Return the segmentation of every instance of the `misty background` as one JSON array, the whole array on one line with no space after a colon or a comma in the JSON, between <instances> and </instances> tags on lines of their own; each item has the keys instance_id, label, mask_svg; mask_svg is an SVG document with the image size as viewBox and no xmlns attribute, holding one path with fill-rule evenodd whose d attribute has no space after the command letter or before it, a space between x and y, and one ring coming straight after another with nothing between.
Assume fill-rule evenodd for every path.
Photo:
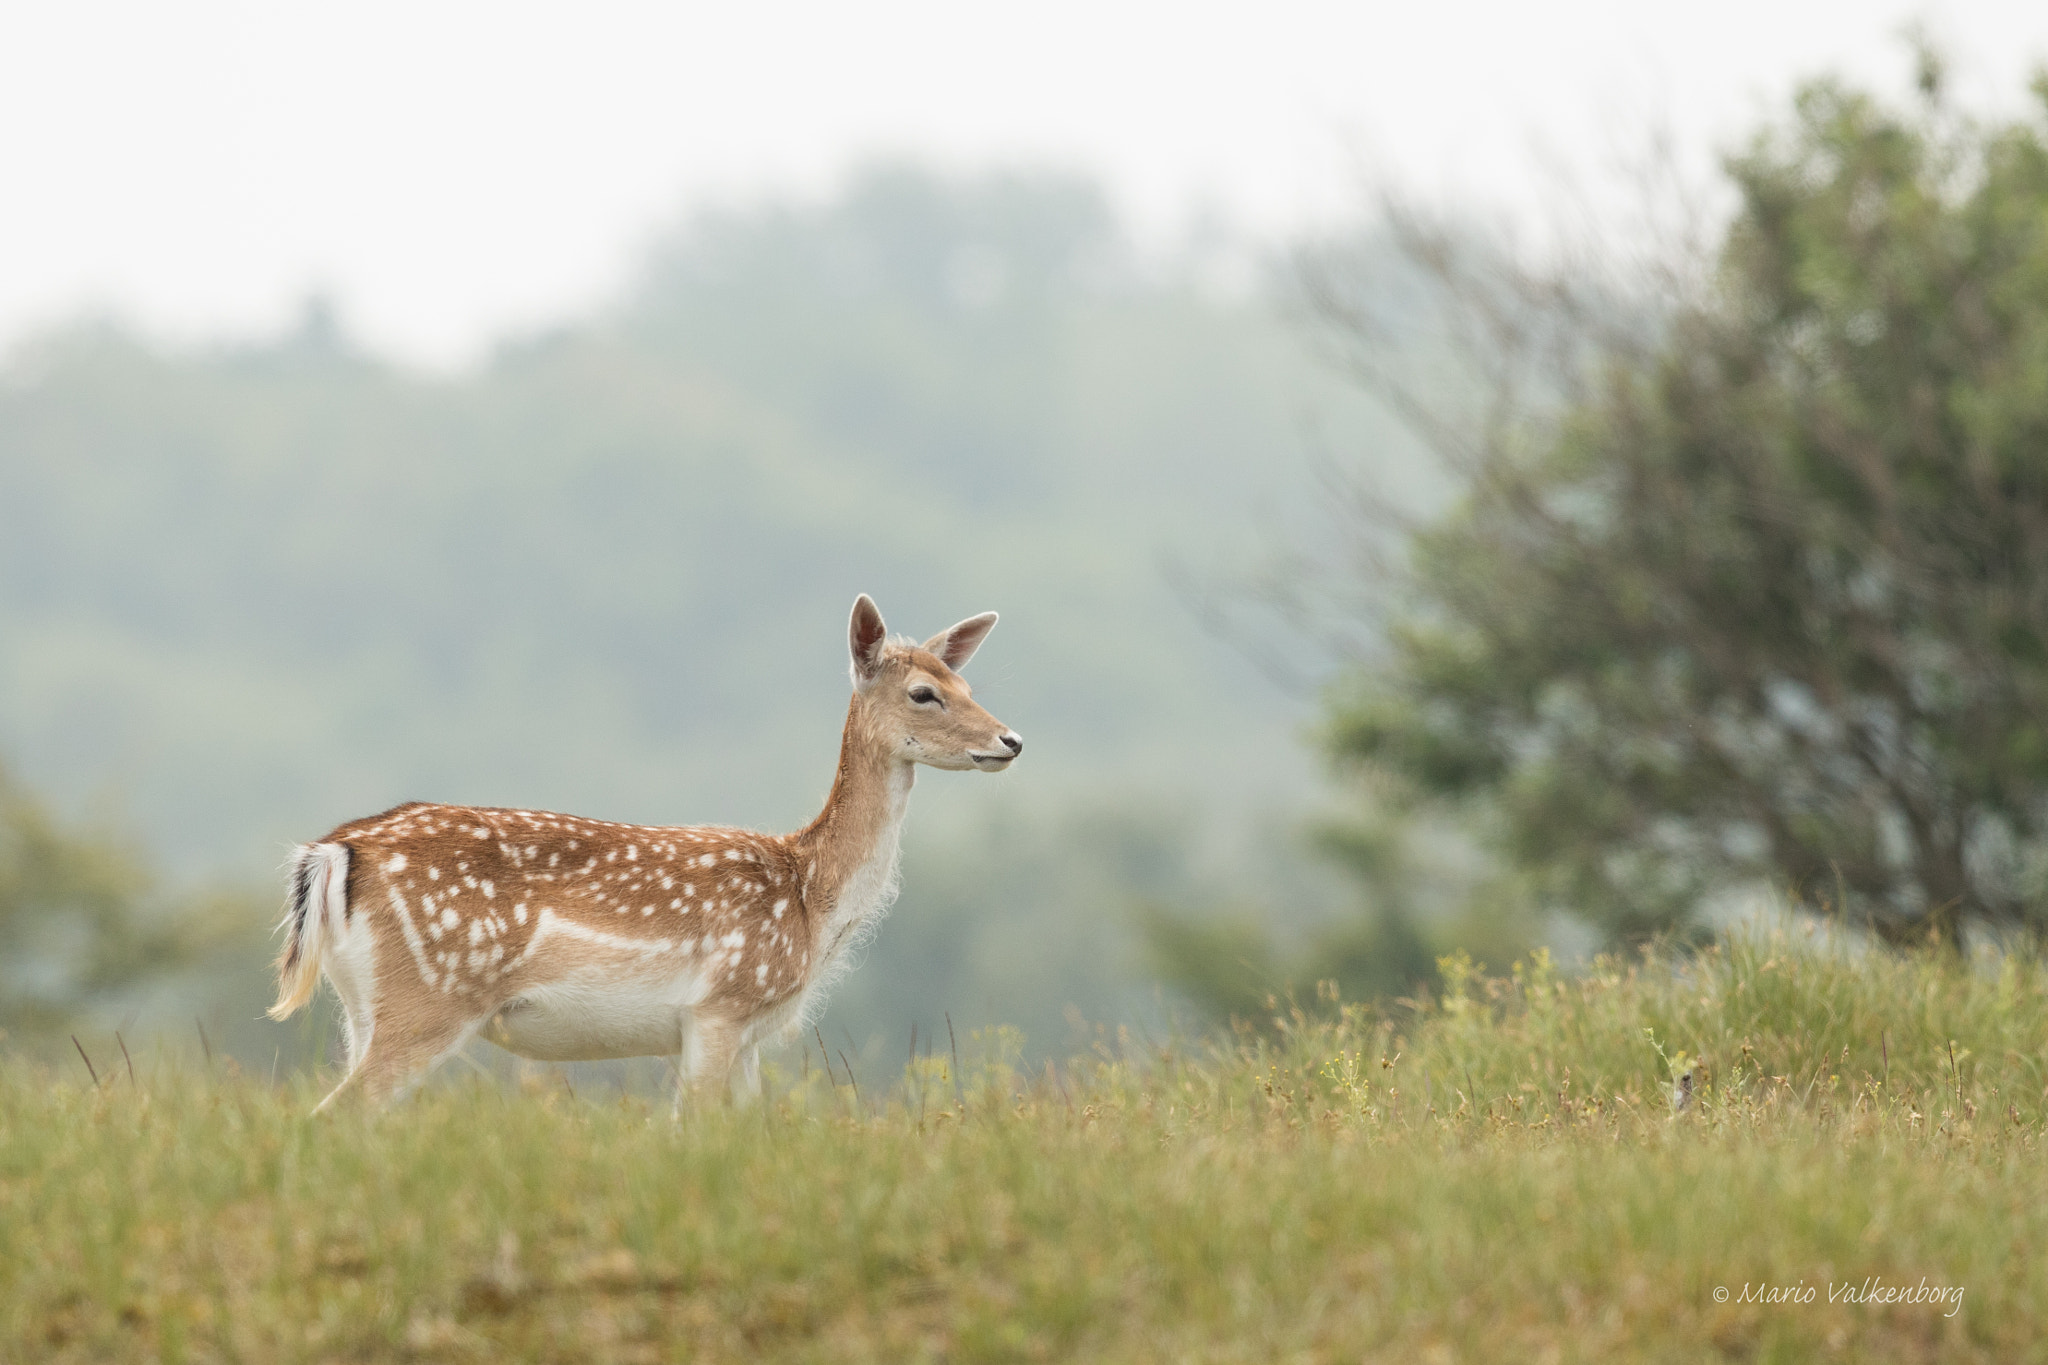
<instances>
[{"instance_id":1,"label":"misty background","mask_svg":"<svg viewBox=\"0 0 2048 1365\"><path fill-rule=\"evenodd\" d=\"M1133 937L1135 907L1256 902L1305 919L1341 910L1344 891L1296 828L1324 796L1309 746L1314 660L1262 668L1249 641L1204 626L1203 600L1317 528L1313 450L1368 451L1389 486L1427 496L1429 468L1393 423L1319 364L1275 300L1275 269L1229 241L1146 269L1094 183L1052 174L949 178L900 165L859 172L835 202L692 217L659 242L618 304L503 346L472 374L427 376L369 355L334 304L312 298L289 333L252 343L169 351L106 323L59 330L17 350L0 389L0 751L34 790L132 831L169 882L266 888L289 847L346 818L414 799L553 808L642 823L732 822L788 830L816 813L834 765L846 694L844 618L854 592L873 593L894 627L921 637L984 608L1005 618L970 671L980 699L1031 739L1031 762L998 779L926 774L905 843L905 898L827 1020L857 1034L1009 1022L1048 1049L1072 1043L1073 1021L1160 1020L1162 1006ZM184 1021L196 992L256 1013L267 922L247 925L248 945L142 1013ZM215 1031L235 1047L281 1030L222 1012Z\"/></svg>"},{"instance_id":2,"label":"misty background","mask_svg":"<svg viewBox=\"0 0 2048 1365\"><path fill-rule=\"evenodd\" d=\"M100 995L91 1024L182 1038L193 1017L252 1066L324 1056L328 1021L262 1022L280 866L291 844L406 799L552 808L630 822L799 826L823 801L846 702L846 610L868 591L895 629L921 637L988 608L1004 618L967 673L981 702L1030 741L1029 756L1001 778L925 773L912 802L901 900L823 1023L879 1057L908 1030L1017 1025L1035 1052L1066 1052L1098 1025L1169 1029L1183 1016L1144 928L1163 909L1302 941L1359 913L1359 889L1315 833L1355 796L1328 776L1316 732L1335 657L1307 630L1240 607L1264 574L1329 549L1333 469L1402 508L1440 507L1452 486L1407 428L1345 376L1301 300L1296 252L1309 243L1379 251L1371 178L1391 174L1515 215L1548 193L1525 173L1545 136L1588 165L1641 132L1632 110L1663 73L1680 169L1703 167L1755 106L1822 61L1905 81L1894 33L1912 9L1725 14L1708 35L1593 4L1539 26L1484 5L1426 17L1292 5L1261 26L1117 7L1096 28L1057 12L1027 33L967 28L906 5L858 35L797 6L796 37L607 7L583 25L535 8L485 27L472 63L460 6L406 29L388 12L334 26L203 6L178 35L118 4L78 20L10 13L0 51L10 208L0 238L0 768L55 825L126 859L110 885L162 918L205 906L205 944L144 987ZM1926 15L1961 47L1960 82L2009 91L2045 30L2022 6L1948 5Z\"/></svg>"}]
</instances>

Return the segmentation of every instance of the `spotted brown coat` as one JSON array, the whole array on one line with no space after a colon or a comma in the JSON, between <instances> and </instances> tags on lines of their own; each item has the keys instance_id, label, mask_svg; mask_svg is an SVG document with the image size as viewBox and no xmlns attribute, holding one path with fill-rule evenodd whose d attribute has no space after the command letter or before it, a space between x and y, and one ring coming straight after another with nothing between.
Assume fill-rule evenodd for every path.
<instances>
[{"instance_id":1,"label":"spotted brown coat","mask_svg":"<svg viewBox=\"0 0 2048 1365\"><path fill-rule=\"evenodd\" d=\"M856 944L873 929L895 895L898 840L917 766L1002 771L1021 753L1022 740L976 704L959 672L997 620L993 612L970 618L922 644L889 639L875 604L861 595L848 626L854 683L834 783L818 818L786 836L718 826L636 826L543 811L413 803L345 824L295 852L275 1018L302 1007L324 975L343 1003L349 1071L321 1108L356 1087L378 1102L402 1091L479 1034L517 1054L549 1061L674 1054L686 1085L714 1089L737 1077L750 1092L758 1085L758 1048L814 1015Z\"/></svg>"}]
</instances>

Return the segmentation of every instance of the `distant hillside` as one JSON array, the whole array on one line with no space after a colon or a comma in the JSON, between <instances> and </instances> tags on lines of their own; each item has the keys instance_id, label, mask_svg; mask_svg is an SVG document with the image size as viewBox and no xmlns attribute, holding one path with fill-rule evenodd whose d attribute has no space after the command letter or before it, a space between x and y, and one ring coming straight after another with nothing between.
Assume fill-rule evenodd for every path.
<instances>
[{"instance_id":1,"label":"distant hillside","mask_svg":"<svg viewBox=\"0 0 2048 1365\"><path fill-rule=\"evenodd\" d=\"M989 607L1004 618L969 674L983 701L1030 740L1028 759L1001 780L934 774L918 788L909 890L871 968L875 985L986 999L996 976L1090 977L1067 997L1095 1009L1132 984L1112 920L1127 890L1219 885L1218 853L1151 854L1153 873L1101 873L1083 916L1044 858L1123 821L1187 842L1205 818L1300 807L1315 791L1301 704L1199 626L1160 573L1167 559L1226 565L1261 553L1264 518L1299 511L1310 495L1304 431L1398 464L1408 447L1322 371L1268 306L1208 302L1184 272L1140 270L1091 185L1058 178L948 182L892 170L865 177L833 204L694 220L658 247L630 295L604 314L507 346L480 372L452 379L412 375L357 353L322 309L275 345L169 354L102 326L55 335L14 355L0 378L0 754L61 803L113 795L169 869L247 881L271 877L287 843L408 797L548 806L634 821L724 820L786 828L811 814L828 781L845 698L844 619L856 591L874 593L894 627L922 635ZM938 928L943 900L971 919L974 888L942 870L970 845L1041 880L1003 888L1002 961L971 966L980 938ZM1025 993L1058 1017L1052 986Z\"/></svg>"}]
</instances>

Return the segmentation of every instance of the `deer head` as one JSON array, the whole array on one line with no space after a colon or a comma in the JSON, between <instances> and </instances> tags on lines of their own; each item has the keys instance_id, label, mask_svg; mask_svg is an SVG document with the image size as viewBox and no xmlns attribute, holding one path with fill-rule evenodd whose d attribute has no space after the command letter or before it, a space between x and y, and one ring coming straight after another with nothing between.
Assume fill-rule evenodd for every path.
<instances>
[{"instance_id":1,"label":"deer head","mask_svg":"<svg viewBox=\"0 0 2048 1365\"><path fill-rule=\"evenodd\" d=\"M973 701L970 687L959 673L999 618L993 611L970 617L918 646L907 639L890 640L881 614L872 600L863 593L854 604L849 626L852 680L863 729L901 761L954 770L1002 771L1022 752L1022 738Z\"/></svg>"}]
</instances>

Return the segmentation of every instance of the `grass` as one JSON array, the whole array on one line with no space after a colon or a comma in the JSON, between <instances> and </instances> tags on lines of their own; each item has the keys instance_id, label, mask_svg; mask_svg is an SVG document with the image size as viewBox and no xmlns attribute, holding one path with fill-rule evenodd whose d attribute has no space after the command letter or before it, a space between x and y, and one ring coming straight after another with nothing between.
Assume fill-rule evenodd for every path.
<instances>
[{"instance_id":1,"label":"grass","mask_svg":"<svg viewBox=\"0 0 2048 1365\"><path fill-rule=\"evenodd\" d=\"M280 1085L159 1057L90 1082L17 1060L0 1065L0 1360L1105 1360L1109 1361L2048 1360L2048 972L2034 965L1865 955L1819 938L1744 939L1683 963L1613 964L1563 978L1540 959L1499 980L1451 967L1446 997L1381 1013L1322 1001L1222 1043L1161 1049L1111 1041L1062 1069L1020 1075L1008 1038L982 1039L957 1078L949 1055L920 1059L890 1095L856 1097L814 1067L763 1107L668 1117L665 1104L628 1096L578 1101L557 1084L455 1081L389 1113L307 1120L315 1079ZM1961 1299L1852 1304L1836 1286L1915 1289L1924 1283ZM1689 1070L1695 1098L1674 1115L1673 1079Z\"/></svg>"}]
</instances>

